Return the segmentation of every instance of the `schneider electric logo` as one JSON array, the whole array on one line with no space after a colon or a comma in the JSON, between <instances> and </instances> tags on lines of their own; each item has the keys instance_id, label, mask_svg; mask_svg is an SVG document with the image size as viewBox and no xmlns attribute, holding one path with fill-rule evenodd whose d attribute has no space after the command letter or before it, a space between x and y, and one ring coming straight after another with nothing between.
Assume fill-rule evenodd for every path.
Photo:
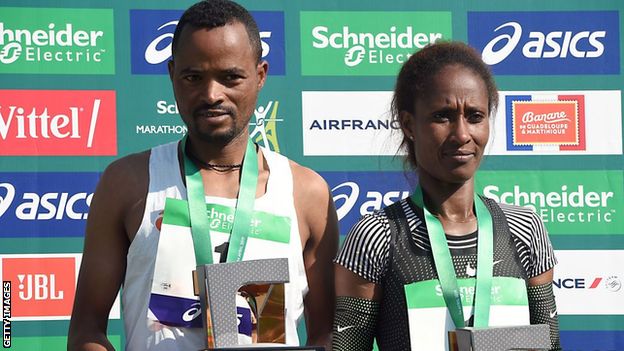
<instances>
[{"instance_id":1,"label":"schneider electric logo","mask_svg":"<svg viewBox=\"0 0 624 351\"><path fill-rule=\"evenodd\" d=\"M480 172L476 178L478 188L485 196L493 199L498 202L528 207L534 209L544 222L550 234L623 234L624 221L621 214L624 209L623 171L543 171L541 172Z\"/></svg>"},{"instance_id":2,"label":"schneider electric logo","mask_svg":"<svg viewBox=\"0 0 624 351\"><path fill-rule=\"evenodd\" d=\"M482 52L483 60L492 67L495 73L528 75L537 74L549 75L568 74L572 75L589 74L620 74L619 24L618 11L588 12L476 12L468 13L468 39L470 44Z\"/></svg>"},{"instance_id":3,"label":"schneider electric logo","mask_svg":"<svg viewBox=\"0 0 624 351\"><path fill-rule=\"evenodd\" d=\"M130 10L132 70L132 74L168 74L166 62L171 58L171 46L174 33L183 11L179 10ZM259 27L262 50L262 59L269 61L269 75L285 75L285 50L284 17L283 12L271 11L263 11L261 12L251 12Z\"/></svg>"},{"instance_id":4,"label":"schneider electric logo","mask_svg":"<svg viewBox=\"0 0 624 351\"><path fill-rule=\"evenodd\" d=\"M375 76L395 76L401 66L414 52L439 39L451 39L451 12L301 12L302 75L319 75L328 76L352 75Z\"/></svg>"},{"instance_id":5,"label":"schneider electric logo","mask_svg":"<svg viewBox=\"0 0 624 351\"><path fill-rule=\"evenodd\" d=\"M114 52L113 11L106 9L70 9L36 8L0 8L0 73L77 74L115 74Z\"/></svg>"}]
</instances>

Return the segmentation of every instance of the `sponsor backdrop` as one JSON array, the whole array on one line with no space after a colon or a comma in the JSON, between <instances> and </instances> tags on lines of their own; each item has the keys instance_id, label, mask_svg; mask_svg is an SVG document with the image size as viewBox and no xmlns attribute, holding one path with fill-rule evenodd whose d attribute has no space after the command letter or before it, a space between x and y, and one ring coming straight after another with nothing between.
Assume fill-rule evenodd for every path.
<instances>
[{"instance_id":1,"label":"sponsor backdrop","mask_svg":"<svg viewBox=\"0 0 624 351\"><path fill-rule=\"evenodd\" d=\"M269 77L250 122L252 139L318 171L330 184L338 212L342 237L361 216L410 195L415 181L404 175L400 155L396 158L397 124L392 122L388 107L399 67L410 55L438 39L464 40L478 50L495 73L500 90L500 101L486 158L477 177L477 190L498 201L531 207L544 219L559 260L554 281L564 351L624 350L624 157L622 153L622 21L624 3L619 0L592 2L578 0L506 2L487 0L467 3L457 0L379 2L370 0L296 2L242 0L259 24L264 59L269 62ZM89 207L100 174L112 160L163 143L179 139L187 130L180 120L166 69L173 33L180 15L193 1L172 2L167 0L111 2L4 0L0 6L0 273L3 283L3 344L18 350L64 350ZM113 345L122 350L125 340L118 300L111 311L108 333Z\"/></svg>"}]
</instances>

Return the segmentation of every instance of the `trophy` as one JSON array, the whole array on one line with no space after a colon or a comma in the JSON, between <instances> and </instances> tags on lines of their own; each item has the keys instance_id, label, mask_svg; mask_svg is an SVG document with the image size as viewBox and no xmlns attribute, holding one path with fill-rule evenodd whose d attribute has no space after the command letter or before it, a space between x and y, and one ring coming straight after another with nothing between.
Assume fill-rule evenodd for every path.
<instances>
[{"instance_id":1,"label":"trophy","mask_svg":"<svg viewBox=\"0 0 624 351\"><path fill-rule=\"evenodd\" d=\"M198 266L195 279L195 291L200 297L205 335L207 349L235 346L239 345L238 321L235 311L237 311L237 299L244 298L248 303L251 311L252 337L253 343L285 343L285 326L284 313L285 309L284 288L283 284L289 282L288 258L231 262Z\"/></svg>"},{"instance_id":2,"label":"trophy","mask_svg":"<svg viewBox=\"0 0 624 351\"><path fill-rule=\"evenodd\" d=\"M505 327L467 328L460 328L454 331L457 344L457 351L504 351L527 350L550 350L550 344L549 325L540 324L538 325L532 325Z\"/></svg>"}]
</instances>

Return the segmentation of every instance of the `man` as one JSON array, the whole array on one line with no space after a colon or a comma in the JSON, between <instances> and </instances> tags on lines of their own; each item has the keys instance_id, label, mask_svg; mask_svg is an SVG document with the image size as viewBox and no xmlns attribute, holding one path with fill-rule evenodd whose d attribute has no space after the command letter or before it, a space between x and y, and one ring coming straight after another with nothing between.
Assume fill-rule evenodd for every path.
<instances>
[{"instance_id":1,"label":"man","mask_svg":"<svg viewBox=\"0 0 624 351\"><path fill-rule=\"evenodd\" d=\"M128 350L196 350L204 347L202 328L185 328L166 326L148 318L148 307L158 247L160 225L158 221L167 196L186 200L184 155L178 142L119 159L107 167L98 185L92 202L87 225L84 252L69 333L69 350L113 350L106 336L109 312L119 289L123 283L122 304ZM249 121L253 114L258 94L265 82L269 64L261 60L261 45L257 25L248 12L239 5L225 0L212 0L195 4L184 13L174 34L169 72L181 116L188 129L185 154L199 170L207 202L234 205L240 188L241 164L246 152L249 132ZM286 288L286 300L292 300L291 306L287 306L286 343L297 343L293 324L300 316L303 303L309 345L326 345L330 350L334 299L332 260L337 252L338 238L337 218L330 192L324 180L314 172L268 150L256 147L258 166L255 210L269 211L282 208L284 213L290 213L291 231L297 238L288 244L299 251L289 257L291 288ZM245 252L255 250L249 240Z\"/></svg>"}]
</instances>

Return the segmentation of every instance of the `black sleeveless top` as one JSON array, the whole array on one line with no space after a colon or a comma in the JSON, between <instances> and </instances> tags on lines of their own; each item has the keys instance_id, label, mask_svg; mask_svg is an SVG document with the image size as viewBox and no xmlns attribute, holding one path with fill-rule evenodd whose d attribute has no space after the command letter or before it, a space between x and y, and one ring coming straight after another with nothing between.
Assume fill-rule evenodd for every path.
<instances>
[{"instance_id":1,"label":"black sleeveless top","mask_svg":"<svg viewBox=\"0 0 624 351\"><path fill-rule=\"evenodd\" d=\"M377 322L377 329L375 335L380 350L410 350L410 340L406 300L404 285L416 282L429 280L438 279L433 260L432 252L421 248L422 244L416 245L410 232L402 202L398 202L384 209L390 222L391 236L388 268L381 280L383 288L383 295ZM527 274L521 262L505 216L496 202L490 199L481 197L485 200L485 205L492 215L493 225L494 260L493 275L503 277L513 277L527 280ZM451 248L451 254L457 278L473 278L477 262L476 248L473 244L472 248ZM422 210L416 207L412 201L407 201L413 212L421 218L425 218ZM475 237L477 232L464 237ZM424 244L429 247L429 242Z\"/></svg>"}]
</instances>

